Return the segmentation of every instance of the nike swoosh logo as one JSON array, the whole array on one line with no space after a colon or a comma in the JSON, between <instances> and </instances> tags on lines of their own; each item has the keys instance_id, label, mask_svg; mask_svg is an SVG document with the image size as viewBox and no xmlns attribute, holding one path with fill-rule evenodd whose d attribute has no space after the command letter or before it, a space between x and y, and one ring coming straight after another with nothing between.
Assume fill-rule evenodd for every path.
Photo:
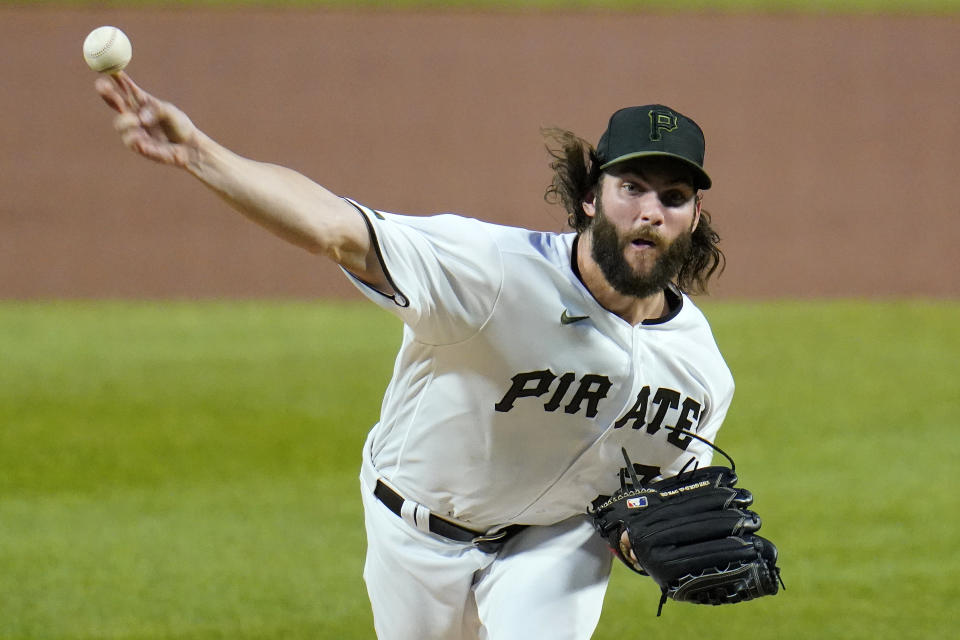
<instances>
[{"instance_id":1,"label":"nike swoosh logo","mask_svg":"<svg viewBox=\"0 0 960 640\"><path fill-rule=\"evenodd\" d=\"M570 316L565 308L561 315L560 321L562 325L566 325L575 323L584 320L589 319L589 316Z\"/></svg>"}]
</instances>

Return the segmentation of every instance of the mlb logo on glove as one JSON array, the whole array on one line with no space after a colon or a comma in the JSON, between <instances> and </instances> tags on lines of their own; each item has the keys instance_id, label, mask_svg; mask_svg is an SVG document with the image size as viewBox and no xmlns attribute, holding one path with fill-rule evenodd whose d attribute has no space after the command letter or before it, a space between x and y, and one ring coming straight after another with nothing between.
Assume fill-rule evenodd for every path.
<instances>
[{"instance_id":1,"label":"mlb logo on glove","mask_svg":"<svg viewBox=\"0 0 960 640\"><path fill-rule=\"evenodd\" d=\"M648 499L644 496L639 497L630 498L626 501L626 505L628 509L642 508L648 506Z\"/></svg>"}]
</instances>

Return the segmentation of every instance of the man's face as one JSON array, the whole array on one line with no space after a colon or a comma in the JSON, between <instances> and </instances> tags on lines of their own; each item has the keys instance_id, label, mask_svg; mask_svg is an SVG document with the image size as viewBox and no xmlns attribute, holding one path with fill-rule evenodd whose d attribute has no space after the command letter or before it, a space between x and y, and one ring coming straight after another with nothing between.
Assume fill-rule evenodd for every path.
<instances>
[{"instance_id":1,"label":"man's face","mask_svg":"<svg viewBox=\"0 0 960 640\"><path fill-rule=\"evenodd\" d=\"M644 298L659 292L672 281L688 258L691 247L691 235L699 219L699 205L689 172L682 163L666 158L643 158L612 167L602 178L592 203L585 203L586 212L593 213L591 254L609 284L621 294Z\"/></svg>"}]
</instances>

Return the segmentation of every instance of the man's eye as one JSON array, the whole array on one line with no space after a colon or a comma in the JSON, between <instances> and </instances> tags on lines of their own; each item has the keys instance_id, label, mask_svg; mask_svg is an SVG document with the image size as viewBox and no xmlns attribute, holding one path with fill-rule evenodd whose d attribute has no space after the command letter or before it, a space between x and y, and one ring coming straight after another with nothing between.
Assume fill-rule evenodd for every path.
<instances>
[{"instance_id":1,"label":"man's eye","mask_svg":"<svg viewBox=\"0 0 960 640\"><path fill-rule=\"evenodd\" d=\"M679 191L671 191L664 194L661 197L662 202L667 206L675 207L683 204L691 197L684 193Z\"/></svg>"}]
</instances>

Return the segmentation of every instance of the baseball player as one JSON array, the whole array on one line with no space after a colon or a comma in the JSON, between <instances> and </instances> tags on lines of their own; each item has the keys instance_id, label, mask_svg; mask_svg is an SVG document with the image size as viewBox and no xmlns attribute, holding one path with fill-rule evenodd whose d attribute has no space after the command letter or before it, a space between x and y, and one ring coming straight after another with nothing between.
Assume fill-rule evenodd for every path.
<instances>
[{"instance_id":1,"label":"baseball player","mask_svg":"<svg viewBox=\"0 0 960 640\"><path fill-rule=\"evenodd\" d=\"M626 108L614 113L596 148L568 131L551 130L553 179L547 198L565 205L573 232L549 233L496 225L455 215L409 216L375 210L332 193L292 170L240 157L206 136L177 108L146 93L123 73L96 81L99 94L118 113L114 123L125 145L150 159L187 170L243 214L292 243L334 260L362 293L404 322L403 339L379 417L363 448L360 475L368 544L364 574L378 636L384 639L587 639L598 623L613 556L606 540L595 531L587 511L598 497L614 494L626 475L648 479L674 475L692 464L709 465L713 441L730 404L735 386L705 319L684 291L702 292L723 259L700 196L712 183L703 166L704 138L694 121L661 104ZM619 552L632 553L626 536Z\"/></svg>"}]
</instances>

